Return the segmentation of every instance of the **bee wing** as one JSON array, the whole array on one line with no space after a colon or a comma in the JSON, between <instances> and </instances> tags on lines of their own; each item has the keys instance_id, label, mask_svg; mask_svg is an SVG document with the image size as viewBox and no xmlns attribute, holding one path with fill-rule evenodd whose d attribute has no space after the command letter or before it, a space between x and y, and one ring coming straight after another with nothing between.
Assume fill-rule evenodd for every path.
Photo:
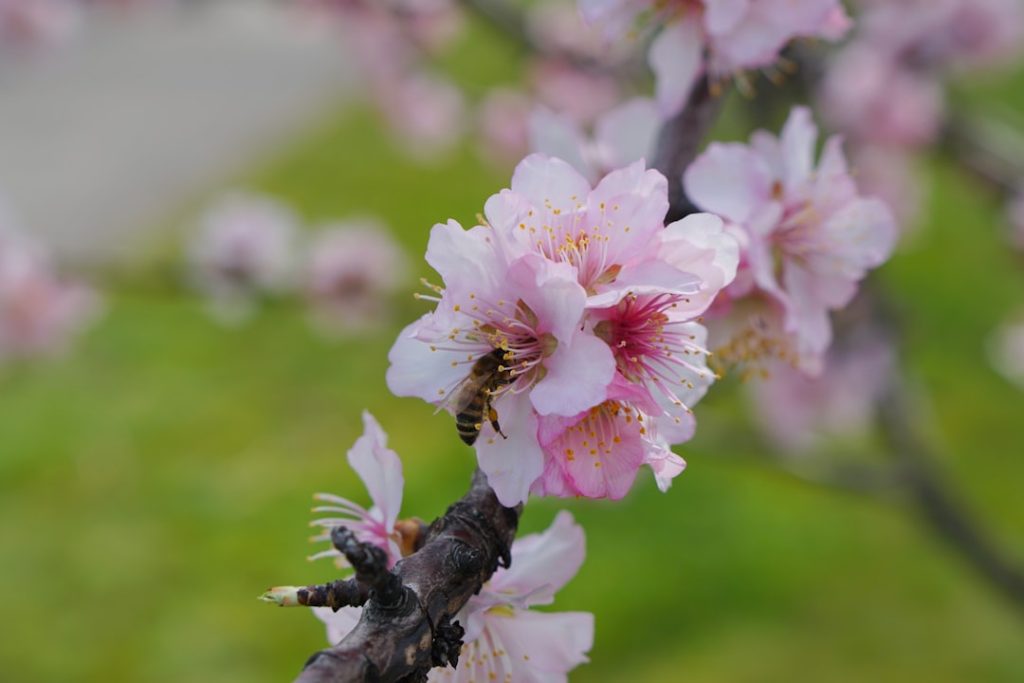
<instances>
[{"instance_id":1,"label":"bee wing","mask_svg":"<svg viewBox=\"0 0 1024 683\"><path fill-rule=\"evenodd\" d=\"M444 410L448 411L451 415L457 415L463 411L473 400L480 388L481 378L476 377L471 373L456 384L441 400L438 404L434 414L436 414Z\"/></svg>"}]
</instances>

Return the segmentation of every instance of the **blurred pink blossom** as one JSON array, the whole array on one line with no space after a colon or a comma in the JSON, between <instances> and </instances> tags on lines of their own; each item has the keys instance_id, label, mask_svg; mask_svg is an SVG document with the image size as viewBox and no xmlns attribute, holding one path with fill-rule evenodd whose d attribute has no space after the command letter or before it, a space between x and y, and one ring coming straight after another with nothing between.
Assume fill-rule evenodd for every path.
<instances>
[{"instance_id":1,"label":"blurred pink blossom","mask_svg":"<svg viewBox=\"0 0 1024 683\"><path fill-rule=\"evenodd\" d=\"M404 150L423 160L430 160L446 152L457 143L464 130L465 120L465 106L461 91L448 80L426 72L420 72L385 82L378 82L374 88L376 100L392 128L401 140Z\"/></svg>"},{"instance_id":2,"label":"blurred pink blossom","mask_svg":"<svg viewBox=\"0 0 1024 683\"><path fill-rule=\"evenodd\" d=\"M817 167L814 160L817 131L808 109L794 108L779 138L760 130L753 135L749 145L712 143L684 174L685 193L700 208L713 212L742 229L746 237L741 267L750 273L741 279L754 285L758 298L781 315L781 328L786 338L768 346L785 350L783 354L809 374L818 374L832 336L829 312L847 306L867 271L887 261L898 232L891 212L881 200L861 197L848 171L838 136L828 140ZM777 327L767 321L760 329L776 331Z\"/></svg>"},{"instance_id":3,"label":"blurred pink blossom","mask_svg":"<svg viewBox=\"0 0 1024 683\"><path fill-rule=\"evenodd\" d=\"M898 148L864 144L856 147L851 151L851 170L861 195L878 197L887 203L904 233L910 232L915 225L920 214L923 202L924 189L916 176L911 155L905 150Z\"/></svg>"},{"instance_id":4,"label":"blurred pink blossom","mask_svg":"<svg viewBox=\"0 0 1024 683\"><path fill-rule=\"evenodd\" d=\"M618 83L606 73L583 70L566 61L554 59L545 59L537 62L530 68L529 81L538 102L580 124L588 123L620 102L620 89Z\"/></svg>"},{"instance_id":5,"label":"blurred pink blossom","mask_svg":"<svg viewBox=\"0 0 1024 683\"><path fill-rule=\"evenodd\" d=\"M27 49L59 43L69 38L80 23L80 3L73 0L0 0L0 48Z\"/></svg>"},{"instance_id":6,"label":"blurred pink blossom","mask_svg":"<svg viewBox=\"0 0 1024 683\"><path fill-rule=\"evenodd\" d=\"M798 37L812 37L836 40L842 37L850 23L839 0L672 0L665 2L654 0L578 0L584 18L601 26L611 39L620 40L639 29L643 20L664 26L651 45L648 58L656 77L656 96L664 114L671 115L679 110L699 77L706 73L714 80L725 79L742 70L772 67L786 43Z\"/></svg>"},{"instance_id":7,"label":"blurred pink blossom","mask_svg":"<svg viewBox=\"0 0 1024 683\"><path fill-rule=\"evenodd\" d=\"M67 282L56 273L54 266L40 246L0 224L0 361L57 355L67 350L72 339L97 317L100 306L99 297L91 289L79 284Z\"/></svg>"},{"instance_id":8,"label":"blurred pink blossom","mask_svg":"<svg viewBox=\"0 0 1024 683\"><path fill-rule=\"evenodd\" d=\"M1024 323L1019 320L1017 322L1009 323L997 330L990 343L990 356L993 367L1004 377L1024 390Z\"/></svg>"},{"instance_id":9,"label":"blurred pink blossom","mask_svg":"<svg viewBox=\"0 0 1024 683\"><path fill-rule=\"evenodd\" d=\"M314 319L318 326L328 332L341 333L356 332L377 326L386 319L389 311L389 298L408 278L408 264L400 247L383 226L370 221L331 225L317 233L308 251L305 278L306 291L313 309Z\"/></svg>"},{"instance_id":10,"label":"blurred pink blossom","mask_svg":"<svg viewBox=\"0 0 1024 683\"><path fill-rule=\"evenodd\" d=\"M844 341L842 350L835 347L828 354L822 375L812 378L785 364L776 364L762 381L748 383L755 417L765 435L781 450L796 453L811 451L827 439L860 436L870 429L878 404L894 366L893 350L883 339L865 334L855 334Z\"/></svg>"},{"instance_id":11,"label":"blurred pink blossom","mask_svg":"<svg viewBox=\"0 0 1024 683\"><path fill-rule=\"evenodd\" d=\"M481 102L477 113L481 155L487 160L497 164L514 163L527 154L529 149L528 121L532 105L529 96L511 88L496 88L489 91Z\"/></svg>"},{"instance_id":12,"label":"blurred pink blossom","mask_svg":"<svg viewBox=\"0 0 1024 683\"><path fill-rule=\"evenodd\" d=\"M234 322L246 316L260 297L281 293L293 285L298 227L297 218L290 209L271 199L237 192L223 196L201 216L200 229L188 247L192 281L209 299L212 312L226 322Z\"/></svg>"},{"instance_id":13,"label":"blurred pink blossom","mask_svg":"<svg viewBox=\"0 0 1024 683\"><path fill-rule=\"evenodd\" d=\"M943 85L935 75L908 67L892 53L867 42L852 44L840 53L829 68L821 92L823 110L835 126L849 134L854 140L889 147L894 146L914 148L930 144L938 135L945 112Z\"/></svg>"},{"instance_id":14,"label":"blurred pink blossom","mask_svg":"<svg viewBox=\"0 0 1024 683\"><path fill-rule=\"evenodd\" d=\"M637 161L653 161L655 145L662 120L654 101L644 98L634 98L606 112L597 118L590 136L582 126L569 117L539 106L534 109L529 120L530 151L551 155L565 160L591 181L595 181L611 171Z\"/></svg>"},{"instance_id":15,"label":"blurred pink blossom","mask_svg":"<svg viewBox=\"0 0 1024 683\"><path fill-rule=\"evenodd\" d=\"M442 276L444 287L435 287L437 308L403 331L391 352L388 385L400 396L416 396L445 407L480 358L499 351L507 379L490 394L504 434L486 420L475 443L479 462L502 503L513 506L529 494L622 497L642 464L651 465L662 489L684 466L667 448L693 435L691 408L714 378L706 366L702 327L694 321L735 274L739 248L716 217L697 214L666 228L667 180L640 162L608 174L594 187L564 160L533 154L517 166L510 188L490 197L485 206L486 224L465 232L456 222L434 226L426 259ZM576 461L576 435L590 423L598 439L581 438Z\"/></svg>"}]
</instances>

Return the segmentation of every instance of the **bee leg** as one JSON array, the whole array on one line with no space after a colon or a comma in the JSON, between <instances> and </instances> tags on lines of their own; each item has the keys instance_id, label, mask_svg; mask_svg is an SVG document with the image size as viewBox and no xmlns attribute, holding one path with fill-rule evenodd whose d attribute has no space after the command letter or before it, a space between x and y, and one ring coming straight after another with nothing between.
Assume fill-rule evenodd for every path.
<instances>
[{"instance_id":1,"label":"bee leg","mask_svg":"<svg viewBox=\"0 0 1024 683\"><path fill-rule=\"evenodd\" d=\"M498 416L496 411L492 407L488 407L488 418L494 430L505 439L509 438L501 430L498 420Z\"/></svg>"}]
</instances>

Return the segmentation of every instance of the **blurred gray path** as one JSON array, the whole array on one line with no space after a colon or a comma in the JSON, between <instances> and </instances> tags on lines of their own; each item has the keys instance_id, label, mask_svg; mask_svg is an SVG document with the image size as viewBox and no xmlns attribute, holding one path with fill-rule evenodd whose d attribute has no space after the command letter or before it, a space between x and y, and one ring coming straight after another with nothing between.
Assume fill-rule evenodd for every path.
<instances>
[{"instance_id":1,"label":"blurred gray path","mask_svg":"<svg viewBox=\"0 0 1024 683\"><path fill-rule=\"evenodd\" d=\"M177 8L140 12L129 17L92 17L72 43L51 54L16 60L0 57L0 191L30 231L48 241L65 257L88 261L122 256L145 229L201 190L224 180L282 143L342 96L350 83L336 34L315 30L273 2L261 0L209 0Z\"/></svg>"}]
</instances>

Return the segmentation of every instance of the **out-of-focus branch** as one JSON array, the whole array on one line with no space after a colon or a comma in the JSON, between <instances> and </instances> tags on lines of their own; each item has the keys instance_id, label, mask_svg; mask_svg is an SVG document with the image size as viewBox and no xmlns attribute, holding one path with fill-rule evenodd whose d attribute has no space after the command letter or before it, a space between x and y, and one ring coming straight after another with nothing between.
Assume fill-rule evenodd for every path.
<instances>
[{"instance_id":1,"label":"out-of-focus branch","mask_svg":"<svg viewBox=\"0 0 1024 683\"><path fill-rule=\"evenodd\" d=\"M431 525L421 549L400 561L391 572L382 568L374 547L360 543L352 536L336 529L331 538L356 569L356 581L369 587L369 594L360 621L351 633L338 644L311 657L296 683L354 683L358 681L423 681L431 668L456 663L461 646L462 628L450 621L498 567L510 564L510 549L522 507L506 508L499 503L481 471L476 471L469 492Z\"/></svg>"},{"instance_id":2,"label":"out-of-focus branch","mask_svg":"<svg viewBox=\"0 0 1024 683\"><path fill-rule=\"evenodd\" d=\"M1002 122L954 115L949 118L943 130L941 149L962 167L986 183L1005 198L1011 198L1021 191L1024 180L1024 136L1017 128Z\"/></svg>"},{"instance_id":3,"label":"out-of-focus branch","mask_svg":"<svg viewBox=\"0 0 1024 683\"><path fill-rule=\"evenodd\" d=\"M663 124L657 138L657 151L652 166L665 175L669 182L669 193L670 207L666 221L675 221L697 210L685 195L682 184L682 174L696 157L702 143L720 112L724 96L716 92L706 75L695 86L686 104L682 110Z\"/></svg>"},{"instance_id":4,"label":"out-of-focus branch","mask_svg":"<svg viewBox=\"0 0 1024 683\"><path fill-rule=\"evenodd\" d=\"M924 520L933 531L1018 608L1024 610L1024 569L1006 554L956 497L946 482L935 469L933 457L924 439L919 436L914 427L915 422L908 391L899 377L894 377L879 406L878 419L883 434L889 447L887 451L899 468L901 479L917 506Z\"/></svg>"}]
</instances>

